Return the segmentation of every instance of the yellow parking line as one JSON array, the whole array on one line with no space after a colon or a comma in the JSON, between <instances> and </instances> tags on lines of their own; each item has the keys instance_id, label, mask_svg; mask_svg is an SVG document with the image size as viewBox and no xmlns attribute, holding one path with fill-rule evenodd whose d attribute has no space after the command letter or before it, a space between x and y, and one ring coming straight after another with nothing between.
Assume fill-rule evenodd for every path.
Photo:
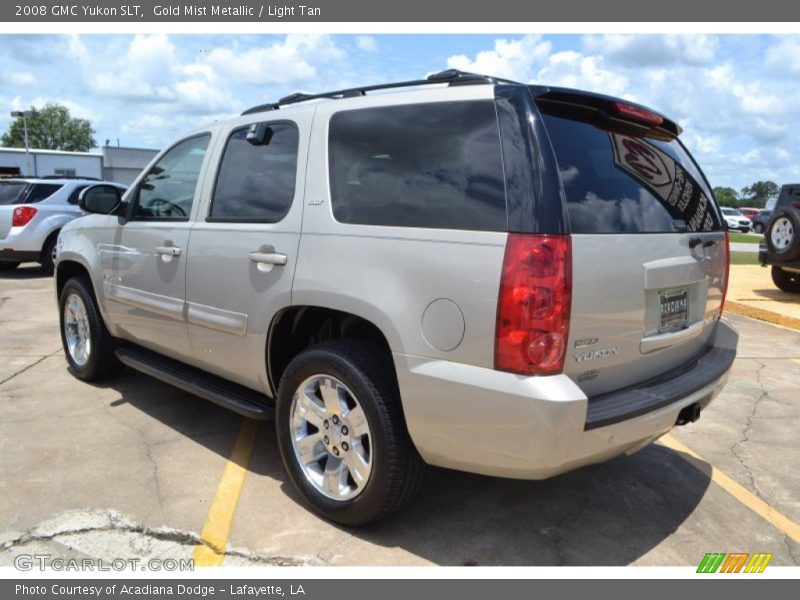
<instances>
[{"instance_id":1,"label":"yellow parking line","mask_svg":"<svg viewBox=\"0 0 800 600\"><path fill-rule=\"evenodd\" d=\"M733 313L784 327L796 331L800 330L800 319L755 306L750 305L732 300L726 300L725 309Z\"/></svg>"},{"instance_id":2,"label":"yellow parking line","mask_svg":"<svg viewBox=\"0 0 800 600\"><path fill-rule=\"evenodd\" d=\"M205 522L201 537L205 543L196 546L193 555L195 566L222 566L224 559L229 535L247 472L248 463L253 449L258 422L245 418L224 471Z\"/></svg>"},{"instance_id":3,"label":"yellow parking line","mask_svg":"<svg viewBox=\"0 0 800 600\"><path fill-rule=\"evenodd\" d=\"M671 436L667 434L658 440L662 445L679 452L684 459L697 469L703 471L705 467L711 469L711 480L744 505L759 516L767 521L782 533L793 539L796 543L800 543L800 526L779 512L721 471Z\"/></svg>"}]
</instances>

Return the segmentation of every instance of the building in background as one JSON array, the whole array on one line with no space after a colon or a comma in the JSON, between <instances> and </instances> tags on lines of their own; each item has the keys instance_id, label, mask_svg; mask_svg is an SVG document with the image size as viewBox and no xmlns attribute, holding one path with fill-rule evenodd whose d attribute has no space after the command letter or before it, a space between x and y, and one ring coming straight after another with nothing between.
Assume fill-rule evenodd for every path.
<instances>
[{"instance_id":1,"label":"building in background","mask_svg":"<svg viewBox=\"0 0 800 600\"><path fill-rule=\"evenodd\" d=\"M112 181L126 185L130 185L136 177L159 151L151 149L131 148L104 145L99 153L87 152L71 152L50 150L30 149L31 173L27 173L27 161L25 148L0 148L0 177L24 176L28 175L38 177L48 176L87 177Z\"/></svg>"},{"instance_id":2,"label":"building in background","mask_svg":"<svg viewBox=\"0 0 800 600\"><path fill-rule=\"evenodd\" d=\"M130 185L142 170L152 159L158 151L149 149L113 146L103 146L101 150L103 175L104 180Z\"/></svg>"}]
</instances>

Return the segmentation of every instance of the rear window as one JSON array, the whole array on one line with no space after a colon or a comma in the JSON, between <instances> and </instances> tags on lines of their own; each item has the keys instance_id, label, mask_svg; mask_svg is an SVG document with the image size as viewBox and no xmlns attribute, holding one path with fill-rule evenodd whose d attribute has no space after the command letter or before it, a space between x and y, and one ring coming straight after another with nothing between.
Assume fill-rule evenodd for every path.
<instances>
[{"instance_id":1,"label":"rear window","mask_svg":"<svg viewBox=\"0 0 800 600\"><path fill-rule=\"evenodd\" d=\"M64 186L57 184L32 184L25 182L0 182L0 205L23 204L37 203L47 198Z\"/></svg>"},{"instance_id":2,"label":"rear window","mask_svg":"<svg viewBox=\"0 0 800 600\"><path fill-rule=\"evenodd\" d=\"M385 107L340 112L331 117L329 138L330 182L334 216L340 222L373 225L496 231L505 231L507 227L505 192L498 125L494 105L492 101L474 101L421 104Z\"/></svg>"},{"instance_id":3,"label":"rear window","mask_svg":"<svg viewBox=\"0 0 800 600\"><path fill-rule=\"evenodd\" d=\"M566 196L571 229L575 233L655 233L709 231L721 231L721 223L713 202L713 196L693 160L677 139L659 139L603 129L590 123L545 113L543 117L556 157Z\"/></svg>"}]
</instances>

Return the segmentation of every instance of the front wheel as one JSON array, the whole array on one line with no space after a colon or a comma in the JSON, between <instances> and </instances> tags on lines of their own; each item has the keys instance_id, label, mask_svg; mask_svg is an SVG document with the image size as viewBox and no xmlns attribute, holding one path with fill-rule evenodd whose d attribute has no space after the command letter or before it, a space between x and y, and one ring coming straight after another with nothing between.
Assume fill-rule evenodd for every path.
<instances>
[{"instance_id":1,"label":"front wheel","mask_svg":"<svg viewBox=\"0 0 800 600\"><path fill-rule=\"evenodd\" d=\"M121 366L116 357L114 341L106 328L101 316L93 293L90 279L86 275L69 279L62 290L59 300L61 333L62 343L70 371L78 378L87 381L99 380L117 372Z\"/></svg>"},{"instance_id":2,"label":"front wheel","mask_svg":"<svg viewBox=\"0 0 800 600\"><path fill-rule=\"evenodd\" d=\"M377 345L355 340L340 340L311 347L300 354L289 364L281 380L276 410L276 427L278 443L284 465L296 489L315 511L332 521L347 525L362 525L379 519L407 505L417 493L421 483L424 465L412 443L406 428L391 358Z\"/></svg>"},{"instance_id":3,"label":"front wheel","mask_svg":"<svg viewBox=\"0 0 800 600\"><path fill-rule=\"evenodd\" d=\"M753 228L754 232L761 234L763 234L764 230L764 225L760 223L756 223Z\"/></svg>"},{"instance_id":4,"label":"front wheel","mask_svg":"<svg viewBox=\"0 0 800 600\"><path fill-rule=\"evenodd\" d=\"M784 291L792 293L800 293L800 274L787 271L778 266L772 266L771 273L773 281L778 288Z\"/></svg>"}]
</instances>

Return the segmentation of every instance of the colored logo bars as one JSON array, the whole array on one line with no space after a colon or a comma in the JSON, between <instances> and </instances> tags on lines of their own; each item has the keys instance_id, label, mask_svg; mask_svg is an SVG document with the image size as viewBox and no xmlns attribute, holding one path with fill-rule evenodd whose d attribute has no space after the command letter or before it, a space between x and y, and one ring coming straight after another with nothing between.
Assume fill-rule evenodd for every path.
<instances>
[{"instance_id":1,"label":"colored logo bars","mask_svg":"<svg viewBox=\"0 0 800 600\"><path fill-rule=\"evenodd\" d=\"M696 573L763 573L773 556L773 553L755 553L751 554L747 553L707 553L700 563L697 569Z\"/></svg>"}]
</instances>

